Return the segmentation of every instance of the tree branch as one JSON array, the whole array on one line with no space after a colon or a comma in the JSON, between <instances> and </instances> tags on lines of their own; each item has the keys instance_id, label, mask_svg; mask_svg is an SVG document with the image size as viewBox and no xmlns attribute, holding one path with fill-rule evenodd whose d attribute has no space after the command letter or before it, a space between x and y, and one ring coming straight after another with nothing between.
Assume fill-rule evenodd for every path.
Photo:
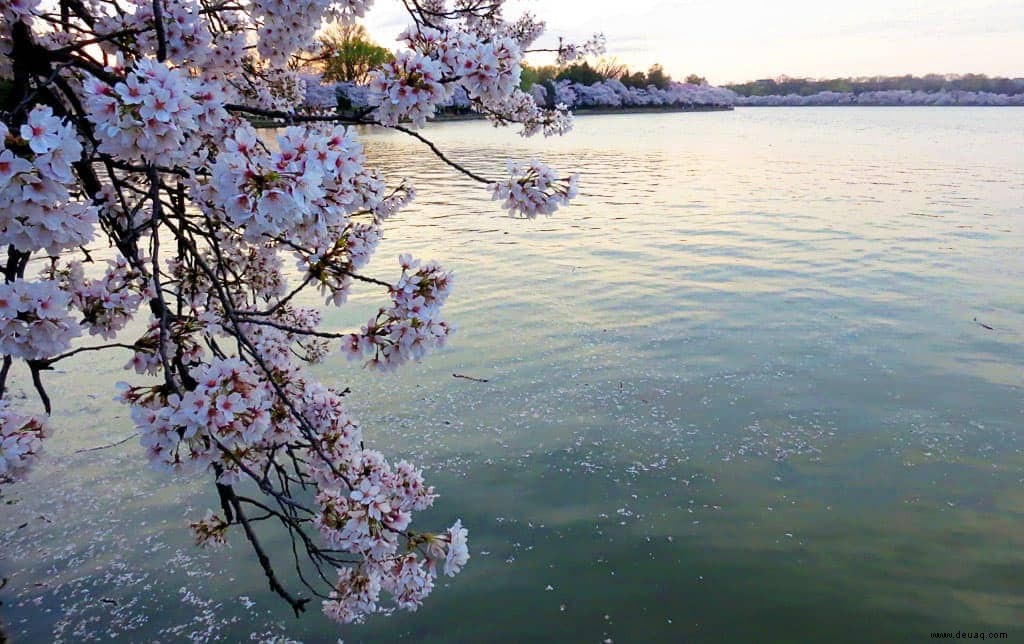
<instances>
[{"instance_id":1,"label":"tree branch","mask_svg":"<svg viewBox=\"0 0 1024 644\"><path fill-rule=\"evenodd\" d=\"M297 598L291 595L278 579L269 558L252 528L236 496L232 492L229 498L235 514L235 518L242 526L247 538L251 545L268 580L270 589L290 604L297 618L303 612L310 600L309 598Z\"/></svg>"},{"instance_id":2,"label":"tree branch","mask_svg":"<svg viewBox=\"0 0 1024 644\"><path fill-rule=\"evenodd\" d=\"M418 140L423 143L442 161L451 167L470 178L482 184L489 185L493 182L474 173L448 158L434 143L418 133L408 128L399 125L395 125L390 128L403 133L404 133Z\"/></svg>"}]
</instances>

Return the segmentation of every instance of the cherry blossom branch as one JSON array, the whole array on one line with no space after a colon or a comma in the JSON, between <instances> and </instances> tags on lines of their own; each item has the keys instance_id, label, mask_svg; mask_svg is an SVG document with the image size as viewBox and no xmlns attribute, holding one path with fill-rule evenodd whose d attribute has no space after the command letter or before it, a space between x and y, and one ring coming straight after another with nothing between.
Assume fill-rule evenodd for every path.
<instances>
[{"instance_id":1,"label":"cherry blossom branch","mask_svg":"<svg viewBox=\"0 0 1024 644\"><path fill-rule=\"evenodd\" d=\"M165 30L163 17L162 0L152 0L153 22L156 32L158 42L156 55L158 62L164 62L167 57L167 40Z\"/></svg>"},{"instance_id":2,"label":"cherry blossom branch","mask_svg":"<svg viewBox=\"0 0 1024 644\"><path fill-rule=\"evenodd\" d=\"M303 612L310 600L309 598L296 598L290 594L277 578L269 558L252 528L237 497L232 493L230 499L236 518L241 524L248 539L268 580L270 589L286 601L292 608L297 618Z\"/></svg>"},{"instance_id":3,"label":"cherry blossom branch","mask_svg":"<svg viewBox=\"0 0 1024 644\"><path fill-rule=\"evenodd\" d=\"M13 358L9 355L4 355L2 365L0 368L0 400L3 399L7 391L7 381L10 370L13 364Z\"/></svg>"},{"instance_id":4,"label":"cherry blossom branch","mask_svg":"<svg viewBox=\"0 0 1024 644\"><path fill-rule=\"evenodd\" d=\"M49 415L52 413L52 406L50 398L45 388L41 378L41 370L45 368L38 361L30 360L27 363L30 370L32 382L43 405L46 414Z\"/></svg>"},{"instance_id":5,"label":"cherry blossom branch","mask_svg":"<svg viewBox=\"0 0 1024 644\"><path fill-rule=\"evenodd\" d=\"M104 345L81 347L67 352L54 357L41 360L40 363L44 369L49 367L57 362L67 359L82 353L89 352L103 351L115 348L121 348L133 351L137 350L137 346L120 343L111 343Z\"/></svg>"},{"instance_id":6,"label":"cherry blossom branch","mask_svg":"<svg viewBox=\"0 0 1024 644\"><path fill-rule=\"evenodd\" d=\"M466 532L459 522L443 533L418 533L409 527L415 512L428 508L436 497L416 467L367 449L361 428L341 404L346 393L319 383L298 359L315 362L337 349L386 369L418 358L443 341L451 329L438 313L450 289L451 275L435 264L401 256L402 275L393 284L362 275L388 217L411 200L412 190L388 192L382 174L369 167L355 131L331 124L393 126L428 146L443 162L480 183L490 183L452 160L427 138L400 124L433 115L439 101L469 78L422 52L400 54L403 65L382 70L385 88L416 87L415 106L377 98L353 113L303 113L301 84L287 71L291 54L309 43L322 17L361 17L368 0L253 3L151 0L41 3L25 0L5 6L0 34L15 81L0 135L0 190L15 208L0 208L0 217L17 217L18 226L0 225L8 251L0 312L8 333L0 376L0 426L6 446L12 431L18 448L1 453L6 471L22 477L49 433L46 417L17 413L2 396L14 358L25 360L46 411L52 411L41 373L57 362L88 352L128 348L133 354L128 368L157 379L122 391L148 460L166 469L212 473L224 519L210 513L192 526L198 544L217 544L230 526L241 525L271 587L299 614L309 600L287 591L253 525L269 521L288 531L297 575L333 619L347 623L378 610L380 587L406 610L420 604L433 584L440 558L447 574L455 574L467 561ZM499 1L471 0L444 14L431 4L410 0L404 3L418 26L443 25L455 46L483 67L492 53L502 61L492 76L482 72L475 93L488 94L488 106L518 101L529 112L513 82L520 58L515 34L533 30L533 23L504 24ZM343 304L354 281L383 287L388 301L359 334L333 333L321 327L321 311L298 304L298 293L318 286L333 305ZM507 184L516 192L548 198L550 171L535 166ZM247 117L270 118L296 126L278 135L278 146L260 140ZM148 329L135 342L115 340L138 312L150 313ZM89 250L98 232L117 250L105 268ZM308 269L295 284L281 266L292 258ZM238 497L235 485L254 484L266 502ZM84 331L105 337L102 345L72 347ZM33 256L46 262L43 274L25 275ZM27 185L39 193L43 208L23 197ZM426 67L440 84L423 84Z\"/></svg>"},{"instance_id":7,"label":"cherry blossom branch","mask_svg":"<svg viewBox=\"0 0 1024 644\"><path fill-rule=\"evenodd\" d=\"M225 314L232 325L234 334L240 345L245 348L252 358L267 376L270 383L279 397L299 424L312 446L318 453L330 466L334 474L351 488L352 484L347 477L338 471L327 455L322 452L316 437L317 433L306 418L295 406L294 402L274 376L274 372L263 359L242 328L238 313L235 309L232 299L224 290L216 275L192 246L190 250L193 258L197 265L211 280L223 306ZM165 220L165 224L174 230L174 224Z\"/></svg>"},{"instance_id":8,"label":"cherry blossom branch","mask_svg":"<svg viewBox=\"0 0 1024 644\"><path fill-rule=\"evenodd\" d=\"M104 450L119 446L124 444L138 436L138 432L133 432L132 434L118 441L108 444L95 447L76 450L75 453L85 453Z\"/></svg>"}]
</instances>

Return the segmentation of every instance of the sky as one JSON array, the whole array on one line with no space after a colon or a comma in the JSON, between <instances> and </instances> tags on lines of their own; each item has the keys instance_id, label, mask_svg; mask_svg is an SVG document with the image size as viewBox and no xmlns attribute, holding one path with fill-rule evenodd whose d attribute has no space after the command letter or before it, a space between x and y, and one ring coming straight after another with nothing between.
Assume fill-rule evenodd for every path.
<instances>
[{"instance_id":1,"label":"sky","mask_svg":"<svg viewBox=\"0 0 1024 644\"><path fill-rule=\"evenodd\" d=\"M628 0L510 0L510 8L530 11L547 20L549 39L559 35L581 42L597 31L607 36L607 55L638 70L659 62L677 79L696 72L715 84L778 77L833 77L941 73L983 73L993 76L1024 77L1024 0ZM398 1L378 0L366 24L379 42L390 44L408 22Z\"/></svg>"}]
</instances>

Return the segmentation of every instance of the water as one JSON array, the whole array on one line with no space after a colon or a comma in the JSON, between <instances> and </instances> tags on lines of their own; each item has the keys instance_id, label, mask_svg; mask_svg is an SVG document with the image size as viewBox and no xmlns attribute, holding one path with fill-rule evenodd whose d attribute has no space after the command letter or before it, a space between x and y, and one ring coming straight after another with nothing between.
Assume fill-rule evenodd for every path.
<instances>
[{"instance_id":1,"label":"water","mask_svg":"<svg viewBox=\"0 0 1024 644\"><path fill-rule=\"evenodd\" d=\"M456 269L457 287L446 312L461 327L448 349L394 376L368 375L339 358L318 369L324 380L353 385L351 403L376 448L417 459L444 497L418 525L443 527L459 516L469 528L473 558L463 575L439 585L421 612L374 619L364 626L338 628L316 613L298 621L270 594L244 542L224 551L195 551L184 524L217 502L199 481L172 481L143 467L135 442L98 452L73 453L129 435L125 411L109 402L122 359L87 358L78 371L51 375L62 430L32 481L10 490L0 534L0 576L10 577L0 612L14 641L161 640L286 636L307 641L521 642L526 641L921 640L937 630L1024 633L1024 434L1024 112L1010 108L782 108L718 113L582 117L569 139L527 142L482 123L448 123L428 129L436 143L477 172L499 175L505 158L539 155L556 167L584 174L579 202L548 220L506 219L475 184L457 178L413 141L388 133L365 133L371 158L391 175L419 181L423 198L391 226L373 271L393 278L392 257L407 249ZM328 315L331 326L357 325L381 300L367 289L349 306ZM452 377L453 372L490 380L486 384Z\"/></svg>"}]
</instances>

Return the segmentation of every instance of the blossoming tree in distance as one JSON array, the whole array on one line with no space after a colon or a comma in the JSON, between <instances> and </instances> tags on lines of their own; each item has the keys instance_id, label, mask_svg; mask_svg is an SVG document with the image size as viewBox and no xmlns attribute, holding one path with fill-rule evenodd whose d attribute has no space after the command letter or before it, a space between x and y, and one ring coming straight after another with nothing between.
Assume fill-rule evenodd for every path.
<instances>
[{"instance_id":1,"label":"blossoming tree in distance","mask_svg":"<svg viewBox=\"0 0 1024 644\"><path fill-rule=\"evenodd\" d=\"M480 182L515 215L549 214L576 194L576 178L560 175L538 161L511 163L508 177L492 182L446 158L418 129L457 91L494 124L521 124L523 135L565 133L572 123L565 108L543 109L519 88L521 59L543 31L543 24L529 15L507 21L500 0L416 0L402 2L412 20L394 60L372 74L370 106L354 114L298 111L305 88L288 63L311 44L324 22L358 20L370 9L371 0L3 0L0 27L0 75L10 89L0 108L0 240L7 251L0 294L0 388L6 393L13 362L24 361L45 415L0 400L0 487L24 477L52 432L44 373L55 364L92 350L126 351L134 382L120 386L119 400L129 407L148 461L167 472L208 476L218 492L220 509L195 518L191 527L198 545L223 544L234 530L252 547L273 591L299 614L315 596L332 619L353 623L389 604L414 611L430 592L439 570L454 576L468 561L467 531L460 523L435 534L413 528L413 516L437 498L416 467L367 448L360 425L346 412L343 390L316 381L305 367L337 351L386 371L442 345L452 329L439 314L453 281L443 267L402 255L394 284L362 276L387 219L414 198L413 185L388 186L381 173L369 167L352 124L385 126L418 139L454 169ZM357 282L386 292L387 302L356 334L324 330L319 309L300 306L299 293L317 288L328 306L343 305ZM277 556L263 547L252 524L272 520L291 538L297 580L282 579L275 570ZM260 136L249 121L254 118L281 123L273 141ZM142 337L119 338L135 316L149 316ZM87 247L108 244L112 258L99 268ZM583 47L558 46L563 59L594 51L599 41Z\"/></svg>"}]
</instances>

